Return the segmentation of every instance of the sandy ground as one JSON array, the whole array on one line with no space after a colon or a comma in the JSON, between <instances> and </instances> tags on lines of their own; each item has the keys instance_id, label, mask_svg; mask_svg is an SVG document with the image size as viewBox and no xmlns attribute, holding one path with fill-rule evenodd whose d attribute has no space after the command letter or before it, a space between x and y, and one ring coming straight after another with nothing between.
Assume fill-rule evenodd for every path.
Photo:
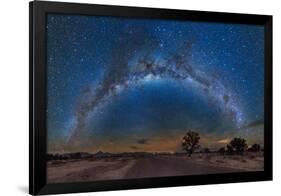
<instances>
[{"instance_id":1,"label":"sandy ground","mask_svg":"<svg viewBox=\"0 0 281 196\"><path fill-rule=\"evenodd\" d=\"M69 182L92 181L101 180L118 179L123 178L126 173L134 164L137 160L130 158L100 158L98 159L81 160L65 161L57 161L49 162L47 167L47 174L48 182L52 183L65 182Z\"/></svg>"},{"instance_id":2,"label":"sandy ground","mask_svg":"<svg viewBox=\"0 0 281 196\"><path fill-rule=\"evenodd\" d=\"M215 154L203 154L205 155L196 154L190 158L186 156L162 155L140 157L134 158L135 157L109 158L94 158L86 160L49 161L47 171L48 183L70 182L93 181L120 179L127 179L151 177L173 176L188 175L194 175L218 173L227 173L247 171L256 171L263 170L263 157L260 155L232 156L223 156Z\"/></svg>"},{"instance_id":3,"label":"sandy ground","mask_svg":"<svg viewBox=\"0 0 281 196\"><path fill-rule=\"evenodd\" d=\"M262 154L260 153L250 153L250 154L242 156L236 155L230 156L212 155L201 155L201 159L200 156L195 159L200 162L203 162L212 165L221 166L236 169L241 169L245 171L262 171L264 168L264 158Z\"/></svg>"}]
</instances>

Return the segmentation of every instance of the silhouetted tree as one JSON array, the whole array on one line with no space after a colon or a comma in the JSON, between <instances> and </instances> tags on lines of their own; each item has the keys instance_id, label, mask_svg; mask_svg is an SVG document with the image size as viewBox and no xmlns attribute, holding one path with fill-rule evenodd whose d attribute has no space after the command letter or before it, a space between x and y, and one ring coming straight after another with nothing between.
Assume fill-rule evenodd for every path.
<instances>
[{"instance_id":1,"label":"silhouetted tree","mask_svg":"<svg viewBox=\"0 0 281 196\"><path fill-rule=\"evenodd\" d=\"M189 130L183 138L182 144L183 150L185 150L188 154L189 158L193 152L200 147L199 142L200 138L199 133L194 132Z\"/></svg>"},{"instance_id":2,"label":"silhouetted tree","mask_svg":"<svg viewBox=\"0 0 281 196\"><path fill-rule=\"evenodd\" d=\"M226 150L226 154L229 155L233 155L234 153L233 147L231 145L227 145Z\"/></svg>"},{"instance_id":3,"label":"silhouetted tree","mask_svg":"<svg viewBox=\"0 0 281 196\"><path fill-rule=\"evenodd\" d=\"M235 138L230 141L230 145L233 149L233 151L237 154L243 154L244 152L247 148L246 140L242 138Z\"/></svg>"},{"instance_id":4,"label":"silhouetted tree","mask_svg":"<svg viewBox=\"0 0 281 196\"><path fill-rule=\"evenodd\" d=\"M248 151L253 152L260 152L261 150L261 146L258 144L253 144L248 150Z\"/></svg>"},{"instance_id":5,"label":"silhouetted tree","mask_svg":"<svg viewBox=\"0 0 281 196\"><path fill-rule=\"evenodd\" d=\"M73 156L74 159L81 159L81 153L77 152L78 153L74 153Z\"/></svg>"}]
</instances>

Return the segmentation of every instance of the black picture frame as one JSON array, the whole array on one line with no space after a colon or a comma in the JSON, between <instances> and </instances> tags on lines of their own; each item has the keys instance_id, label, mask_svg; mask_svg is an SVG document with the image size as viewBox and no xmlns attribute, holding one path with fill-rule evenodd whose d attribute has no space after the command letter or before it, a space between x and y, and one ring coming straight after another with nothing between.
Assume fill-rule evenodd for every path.
<instances>
[{"instance_id":1,"label":"black picture frame","mask_svg":"<svg viewBox=\"0 0 281 196\"><path fill-rule=\"evenodd\" d=\"M149 188L173 186L198 185L224 183L259 181L272 180L273 173L272 158L272 16L266 15L241 14L198 11L146 8L84 4L53 2L34 1L29 3L29 16L30 30L29 34L30 56L30 63L29 72L30 76L29 121L30 125L29 142L30 155L29 164L29 193L33 195L42 194L75 193L82 192L130 189ZM264 111L264 171L237 173L214 174L191 176L180 176L126 180L99 181L95 182L68 183L46 184L46 143L47 145L46 128L46 13L74 14L85 15L116 16L140 18L152 18L185 20L198 21L219 22L249 24L257 24L264 25L265 34L264 41L265 55L264 62L265 66Z\"/></svg>"}]
</instances>

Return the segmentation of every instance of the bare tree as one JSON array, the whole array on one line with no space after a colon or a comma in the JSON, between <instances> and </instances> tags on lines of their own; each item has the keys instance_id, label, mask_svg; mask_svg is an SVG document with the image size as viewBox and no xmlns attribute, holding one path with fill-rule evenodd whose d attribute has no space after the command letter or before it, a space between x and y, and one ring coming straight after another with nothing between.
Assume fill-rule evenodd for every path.
<instances>
[{"instance_id":1,"label":"bare tree","mask_svg":"<svg viewBox=\"0 0 281 196\"><path fill-rule=\"evenodd\" d=\"M183 150L185 150L188 154L189 158L193 152L200 147L199 142L200 138L199 133L194 132L190 130L189 130L183 138L182 145Z\"/></svg>"}]
</instances>

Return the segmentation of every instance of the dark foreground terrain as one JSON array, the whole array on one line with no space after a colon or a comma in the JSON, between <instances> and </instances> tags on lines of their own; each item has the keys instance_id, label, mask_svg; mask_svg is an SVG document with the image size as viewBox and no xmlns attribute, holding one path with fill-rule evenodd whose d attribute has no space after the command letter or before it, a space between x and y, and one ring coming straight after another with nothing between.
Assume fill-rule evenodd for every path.
<instances>
[{"instance_id":1,"label":"dark foreground terrain","mask_svg":"<svg viewBox=\"0 0 281 196\"><path fill-rule=\"evenodd\" d=\"M66 182L96 181L99 180L128 179L150 177L172 176L189 175L194 175L218 173L225 173L263 170L263 157L259 155L235 156L224 157L224 156L213 154L207 155L194 155L193 157L170 155L155 155L135 157L116 157L94 158L71 160L56 160L48 162L47 174L49 183Z\"/></svg>"}]
</instances>

